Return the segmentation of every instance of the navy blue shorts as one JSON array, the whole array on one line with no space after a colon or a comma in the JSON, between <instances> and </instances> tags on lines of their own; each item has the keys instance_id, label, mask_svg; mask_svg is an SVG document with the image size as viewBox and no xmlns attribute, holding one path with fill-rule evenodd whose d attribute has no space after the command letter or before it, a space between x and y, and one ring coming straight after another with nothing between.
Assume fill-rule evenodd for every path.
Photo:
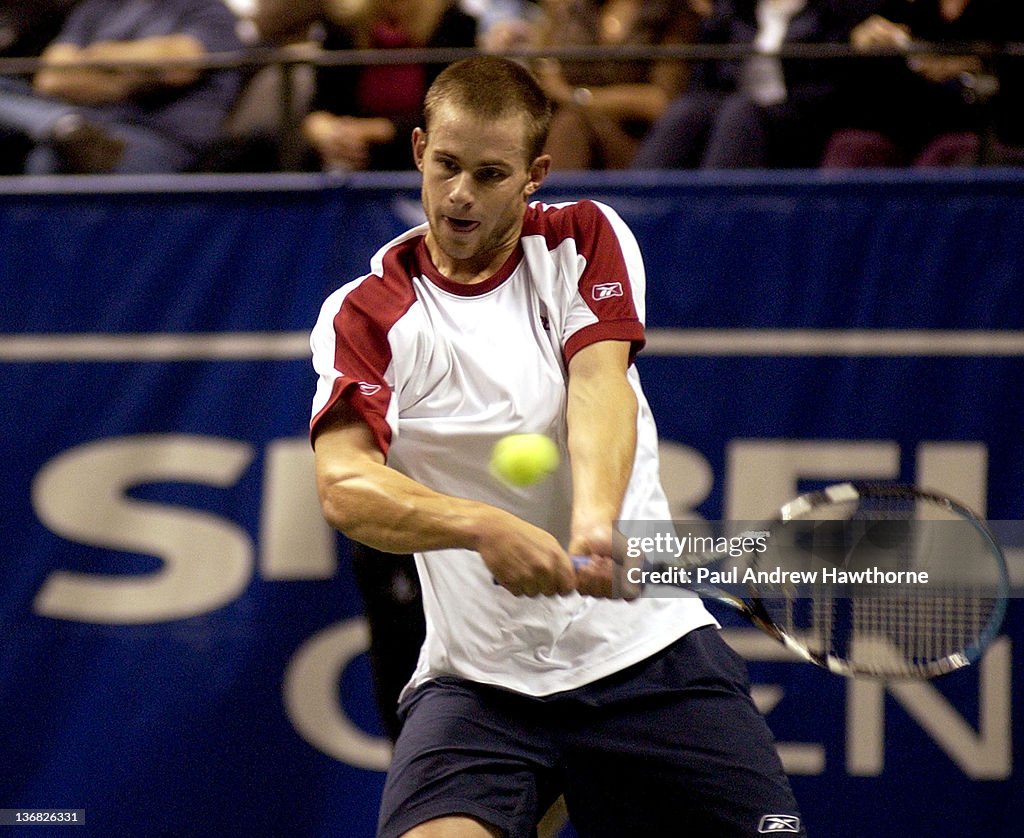
<instances>
[{"instance_id":1,"label":"navy blue shorts","mask_svg":"<svg viewBox=\"0 0 1024 838\"><path fill-rule=\"evenodd\" d=\"M747 836L804 834L796 804L766 723L751 700L745 662L725 644L714 627L693 631L663 651L623 671L583 687L544 698L529 697L448 677L428 682L408 697L399 708L405 723L395 749L382 800L378 836L395 838L420 823L444 815L465 814L498 828L511 838L529 837L548 806L563 792L573 826L583 838L641 835Z\"/></svg>"}]
</instances>

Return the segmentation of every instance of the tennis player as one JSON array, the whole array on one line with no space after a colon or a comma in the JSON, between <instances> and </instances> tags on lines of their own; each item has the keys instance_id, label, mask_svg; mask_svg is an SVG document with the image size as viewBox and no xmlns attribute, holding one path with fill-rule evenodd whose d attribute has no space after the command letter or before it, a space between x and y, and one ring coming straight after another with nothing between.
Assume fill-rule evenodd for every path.
<instances>
[{"instance_id":1,"label":"tennis player","mask_svg":"<svg viewBox=\"0 0 1024 838\"><path fill-rule=\"evenodd\" d=\"M479 56L449 66L426 94L423 125L411 136L427 221L385 245L372 259L369 272L328 297L311 339L318 380L311 425L323 511L332 525L353 539L386 552L415 552L428 628L419 663L399 703L403 725L383 792L379 836L529 836L548 805L563 792L571 819L581 836L803 834L799 813L764 720L751 702L744 663L720 639L716 623L696 597L622 600L611 538L615 519L666 520L670 513L659 481L656 430L632 360L644 344L644 269L637 242L618 214L592 200L550 206L530 201L548 175L550 160L543 152L551 107L529 73L515 62ZM492 446L504 435L522 432L546 432L562 449L562 464L549 480L517 489L496 480L487 469ZM590 555L593 565L575 571L568 554Z\"/></svg>"}]
</instances>

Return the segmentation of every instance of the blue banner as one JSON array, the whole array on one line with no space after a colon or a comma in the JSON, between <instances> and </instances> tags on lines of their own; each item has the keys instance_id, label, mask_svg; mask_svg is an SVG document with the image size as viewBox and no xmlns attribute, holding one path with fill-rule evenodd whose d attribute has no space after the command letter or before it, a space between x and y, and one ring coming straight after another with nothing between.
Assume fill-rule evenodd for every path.
<instances>
[{"instance_id":1,"label":"blue banner","mask_svg":"<svg viewBox=\"0 0 1024 838\"><path fill-rule=\"evenodd\" d=\"M0 808L84 810L84 834L141 836L371 836L388 752L370 695L365 626L344 543L320 519L306 432L313 382L306 336L328 291L362 273L377 246L421 219L414 178L364 174L344 180L315 176L12 180L0 186L0 401L5 419L0 548ZM663 441L663 474L675 515L755 520L798 491L848 478L900 479L951 493L993 519L1024 518L1024 251L1024 176L1006 171L827 176L812 173L591 175L551 178L541 200L593 197L614 206L635 231L647 259L649 341L638 363ZM848 681L792 661L774 641L720 613L730 641L750 659L755 699L767 716L812 834L844 838L917 835L1008 836L1019 834L1022 676L1017 658L1024 618L1015 600L1002 635L980 665L931 683ZM1019 580L1023 555L1009 551Z\"/></svg>"}]
</instances>

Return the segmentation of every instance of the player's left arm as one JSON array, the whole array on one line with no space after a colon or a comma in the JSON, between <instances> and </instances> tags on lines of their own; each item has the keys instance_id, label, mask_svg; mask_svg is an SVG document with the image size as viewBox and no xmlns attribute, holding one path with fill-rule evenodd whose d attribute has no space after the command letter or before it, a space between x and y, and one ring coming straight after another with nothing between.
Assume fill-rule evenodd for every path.
<instances>
[{"instance_id":1,"label":"player's left arm","mask_svg":"<svg viewBox=\"0 0 1024 838\"><path fill-rule=\"evenodd\" d=\"M570 554L590 556L594 563L579 572L577 586L581 593L612 596L613 522L618 518L633 467L636 447L637 398L627 378L631 349L630 341L603 340L586 346L574 354L569 363L567 412L568 442L573 482L572 526Z\"/></svg>"}]
</instances>

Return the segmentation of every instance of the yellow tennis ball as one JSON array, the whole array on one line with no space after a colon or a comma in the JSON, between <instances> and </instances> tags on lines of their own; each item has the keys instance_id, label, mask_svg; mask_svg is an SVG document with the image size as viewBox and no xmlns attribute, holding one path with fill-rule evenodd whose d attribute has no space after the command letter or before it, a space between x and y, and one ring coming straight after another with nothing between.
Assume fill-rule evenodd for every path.
<instances>
[{"instance_id":1,"label":"yellow tennis ball","mask_svg":"<svg viewBox=\"0 0 1024 838\"><path fill-rule=\"evenodd\" d=\"M507 435L496 443L492 452L490 467L493 474L510 485L521 487L532 485L545 478L558 467L560 456L555 442L546 435L537 433Z\"/></svg>"}]
</instances>

